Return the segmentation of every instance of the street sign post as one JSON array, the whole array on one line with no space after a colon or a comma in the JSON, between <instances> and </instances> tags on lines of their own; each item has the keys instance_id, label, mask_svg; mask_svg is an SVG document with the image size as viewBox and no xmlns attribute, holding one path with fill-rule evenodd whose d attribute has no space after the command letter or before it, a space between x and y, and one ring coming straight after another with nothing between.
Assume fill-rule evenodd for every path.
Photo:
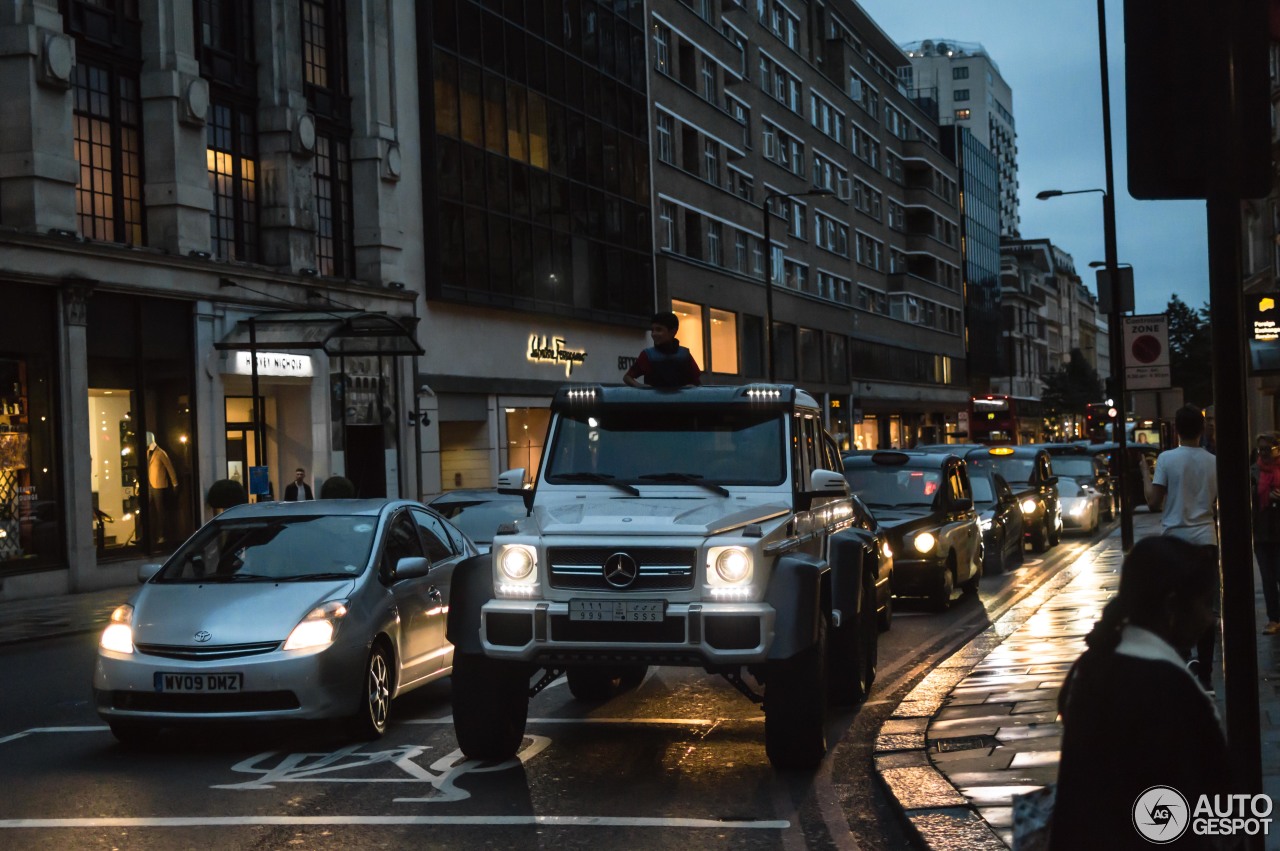
<instances>
[{"instance_id":1,"label":"street sign post","mask_svg":"<svg viewBox=\"0 0 1280 851\"><path fill-rule=\"evenodd\" d=\"M1123 317L1123 334L1125 358L1126 384L1128 390L1153 389L1163 389L1171 386L1168 335L1168 319L1164 313Z\"/></svg>"}]
</instances>

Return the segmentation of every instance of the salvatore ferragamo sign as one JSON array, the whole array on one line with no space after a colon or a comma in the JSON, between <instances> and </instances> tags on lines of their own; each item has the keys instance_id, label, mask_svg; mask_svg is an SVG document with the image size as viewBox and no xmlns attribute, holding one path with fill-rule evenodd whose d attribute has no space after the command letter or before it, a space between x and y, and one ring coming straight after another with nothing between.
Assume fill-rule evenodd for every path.
<instances>
[{"instance_id":1,"label":"salvatore ferragamo sign","mask_svg":"<svg viewBox=\"0 0 1280 851\"><path fill-rule=\"evenodd\" d=\"M545 335L531 334L529 340L527 358L529 362L564 365L566 376L570 376L574 367L582 364L587 356L587 351L581 350L566 348L564 339L557 337L549 337Z\"/></svg>"}]
</instances>

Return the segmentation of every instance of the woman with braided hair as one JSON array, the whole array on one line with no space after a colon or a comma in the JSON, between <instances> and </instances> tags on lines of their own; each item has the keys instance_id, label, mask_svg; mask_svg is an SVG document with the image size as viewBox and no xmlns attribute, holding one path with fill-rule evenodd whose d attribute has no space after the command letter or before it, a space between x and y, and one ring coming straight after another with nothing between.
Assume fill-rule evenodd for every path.
<instances>
[{"instance_id":1,"label":"woman with braided hair","mask_svg":"<svg viewBox=\"0 0 1280 851\"><path fill-rule=\"evenodd\" d=\"M1069 671L1058 699L1064 727L1051 837L1053 849L1150 847L1140 830L1166 831L1170 839L1188 825L1199 796L1233 792L1226 739L1213 701L1186 666L1190 650L1214 621L1216 565L1203 547L1167 535L1140 539L1123 562L1119 589L1086 639L1087 648ZM1187 801L1169 810L1167 823L1135 805L1144 792L1156 786L1172 787ZM1198 836L1188 829L1175 844L1176 848L1218 848L1222 837Z\"/></svg>"}]
</instances>

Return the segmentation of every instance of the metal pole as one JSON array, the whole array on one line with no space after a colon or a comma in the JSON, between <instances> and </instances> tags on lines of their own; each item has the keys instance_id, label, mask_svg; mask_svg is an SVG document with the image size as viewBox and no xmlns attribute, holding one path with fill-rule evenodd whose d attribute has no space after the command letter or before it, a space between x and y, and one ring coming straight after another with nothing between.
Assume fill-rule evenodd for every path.
<instances>
[{"instance_id":1,"label":"metal pole","mask_svg":"<svg viewBox=\"0 0 1280 851\"><path fill-rule=\"evenodd\" d=\"M261 466L262 447L261 424L261 414L259 406L259 376L257 360L256 339L256 317L248 318L251 359L251 408L254 438L254 466Z\"/></svg>"},{"instance_id":2,"label":"metal pole","mask_svg":"<svg viewBox=\"0 0 1280 851\"><path fill-rule=\"evenodd\" d=\"M1119 419L1116 437L1118 459L1118 485L1120 492L1120 517L1122 548L1127 553L1134 544L1133 519L1133 502L1128 483L1127 435L1125 426L1127 407L1125 355L1122 330L1123 308L1119 282L1116 229L1108 61L1105 15L1105 0L1097 0L1099 38L1102 117L1103 123L1105 174L1105 191L1103 197L1105 256L1106 269L1112 283L1112 300L1109 320L1112 369L1119 411Z\"/></svg>"},{"instance_id":3,"label":"metal pole","mask_svg":"<svg viewBox=\"0 0 1280 851\"><path fill-rule=\"evenodd\" d=\"M774 194L766 194L763 206L764 219L763 226L763 234L765 254L766 274L765 288L766 302L766 373L769 383L774 382L775 376L773 306L772 249L770 231L771 227L769 205L770 201L778 196Z\"/></svg>"}]
</instances>

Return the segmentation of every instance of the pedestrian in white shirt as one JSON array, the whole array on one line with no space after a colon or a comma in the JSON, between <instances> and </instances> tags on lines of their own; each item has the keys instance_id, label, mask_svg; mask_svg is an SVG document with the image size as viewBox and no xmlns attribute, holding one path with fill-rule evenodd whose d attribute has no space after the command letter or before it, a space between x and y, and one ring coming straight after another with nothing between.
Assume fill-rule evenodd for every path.
<instances>
[{"instance_id":1,"label":"pedestrian in white shirt","mask_svg":"<svg viewBox=\"0 0 1280 851\"><path fill-rule=\"evenodd\" d=\"M1218 495L1216 458L1200 445L1205 426L1204 417L1200 409L1185 405L1175 413L1175 428L1179 443L1176 448L1162 452L1157 457L1148 506L1154 511L1163 509L1162 526L1164 533L1207 548L1214 564L1218 564L1218 540L1216 526L1216 514ZM1195 650L1194 671L1205 689L1212 692L1212 665L1219 625L1215 616L1215 622L1197 644ZM1215 595L1215 615L1220 613L1220 593Z\"/></svg>"}]
</instances>

